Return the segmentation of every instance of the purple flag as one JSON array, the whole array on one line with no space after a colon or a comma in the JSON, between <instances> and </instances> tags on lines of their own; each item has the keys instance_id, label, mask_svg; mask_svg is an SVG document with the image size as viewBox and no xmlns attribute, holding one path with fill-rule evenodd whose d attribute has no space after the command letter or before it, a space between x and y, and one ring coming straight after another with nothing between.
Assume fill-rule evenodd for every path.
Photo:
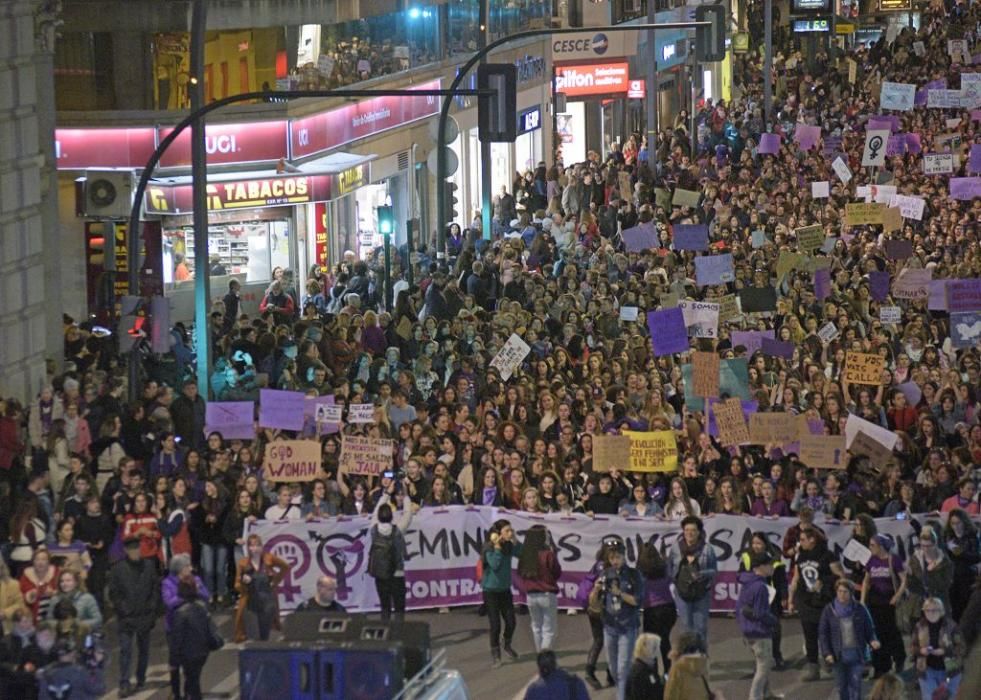
<instances>
[{"instance_id":1,"label":"purple flag","mask_svg":"<svg viewBox=\"0 0 981 700\"><path fill-rule=\"evenodd\" d=\"M950 198L957 200L968 201L972 200L977 197L981 197L981 177L953 177L949 179Z\"/></svg>"},{"instance_id":2,"label":"purple flag","mask_svg":"<svg viewBox=\"0 0 981 700\"><path fill-rule=\"evenodd\" d=\"M969 172L974 173L981 173L981 144L973 144L970 150L969 165Z\"/></svg>"},{"instance_id":3,"label":"purple flag","mask_svg":"<svg viewBox=\"0 0 981 700\"><path fill-rule=\"evenodd\" d=\"M675 250L707 251L709 247L708 227L704 224L675 224L673 227L673 240Z\"/></svg>"},{"instance_id":4,"label":"purple flag","mask_svg":"<svg viewBox=\"0 0 981 700\"><path fill-rule=\"evenodd\" d=\"M801 150L807 151L816 145L821 136L821 130L820 126L813 126L802 124L797 124L794 131L794 141L797 142Z\"/></svg>"},{"instance_id":5,"label":"purple flag","mask_svg":"<svg viewBox=\"0 0 981 700\"><path fill-rule=\"evenodd\" d=\"M818 300L823 300L830 296L831 290L830 270L827 268L815 269L814 276L814 286L815 294Z\"/></svg>"},{"instance_id":6,"label":"purple flag","mask_svg":"<svg viewBox=\"0 0 981 700\"><path fill-rule=\"evenodd\" d=\"M762 341L761 351L766 355L773 357L780 357L786 359L792 359L795 346L794 342L788 342L780 341L764 337Z\"/></svg>"},{"instance_id":7,"label":"purple flag","mask_svg":"<svg viewBox=\"0 0 981 700\"><path fill-rule=\"evenodd\" d=\"M873 271L869 273L870 292L874 300L881 302L885 300L889 292L890 276L888 272Z\"/></svg>"},{"instance_id":8,"label":"purple flag","mask_svg":"<svg viewBox=\"0 0 981 700\"><path fill-rule=\"evenodd\" d=\"M761 154L778 154L779 152L781 140L779 135L770 133L762 133L758 151Z\"/></svg>"},{"instance_id":9,"label":"purple flag","mask_svg":"<svg viewBox=\"0 0 981 700\"><path fill-rule=\"evenodd\" d=\"M621 235L627 252L638 252L659 247L656 229L653 222L648 222L622 231Z\"/></svg>"},{"instance_id":10,"label":"purple flag","mask_svg":"<svg viewBox=\"0 0 981 700\"><path fill-rule=\"evenodd\" d=\"M906 133L906 148L910 154L919 154L922 152L922 148L920 134L916 133Z\"/></svg>"},{"instance_id":11,"label":"purple flag","mask_svg":"<svg viewBox=\"0 0 981 700\"><path fill-rule=\"evenodd\" d=\"M651 338L653 353L656 357L677 353L685 352L690 348L682 308L674 308L648 312L648 327Z\"/></svg>"}]
</instances>

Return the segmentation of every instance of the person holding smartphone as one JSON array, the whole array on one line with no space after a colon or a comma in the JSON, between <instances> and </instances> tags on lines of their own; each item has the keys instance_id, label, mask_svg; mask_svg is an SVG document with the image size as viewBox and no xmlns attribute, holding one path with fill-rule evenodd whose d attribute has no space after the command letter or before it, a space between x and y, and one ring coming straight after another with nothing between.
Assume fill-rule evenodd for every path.
<instances>
[{"instance_id":1,"label":"person holding smartphone","mask_svg":"<svg viewBox=\"0 0 981 700\"><path fill-rule=\"evenodd\" d=\"M512 649L512 641L516 626L516 619L511 589L512 557L520 557L524 546L514 540L514 531L509 521L502 519L493 524L481 554L482 568L481 584L490 627L490 643L492 658L492 669L501 667L502 631L501 624L503 620L503 649L510 659L517 660L518 654Z\"/></svg>"}]
</instances>

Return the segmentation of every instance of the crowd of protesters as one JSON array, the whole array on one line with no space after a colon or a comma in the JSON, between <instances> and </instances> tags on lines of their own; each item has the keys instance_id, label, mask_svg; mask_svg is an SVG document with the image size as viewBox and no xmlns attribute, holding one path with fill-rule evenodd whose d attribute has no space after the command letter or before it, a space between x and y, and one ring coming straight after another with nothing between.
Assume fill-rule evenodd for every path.
<instances>
[{"instance_id":1,"label":"crowd of protesters","mask_svg":"<svg viewBox=\"0 0 981 700\"><path fill-rule=\"evenodd\" d=\"M274 280L256 318L241 313L235 282L212 316L215 369L206 384L217 400L256 399L260 385L332 396L338 404L374 403L375 422L342 430L396 440L392 470L375 479L339 473L340 437L322 436L324 478L305 484L270 484L261 468L266 445L291 434L260 428L252 441L205 434L204 386L191 377L169 386L148 376L131 402L110 340L66 320L66 368L27 407L7 399L0 410L0 626L0 686L37 694L40 668L68 664L114 618L120 646L120 690L124 695L146 683L151 631L162 615L167 633L173 694L197 697L204 659L223 642L206 623L207 609L235 606L235 639L268 638L279 623L276 589L290 567L243 528L246 522L373 514L371 565L386 615L405 611L403 531L416 509L454 504L490 505L529 512L632 516L678 521L677 538L664 558L651 543L631 567L621 539L605 540L581 598L593 639L585 679L596 688L601 650L608 652L607 679L623 697L707 697L708 608L716 561L702 521L715 513L798 517L778 552L761 532L742 555L737 621L756 661L752 698L770 697L769 670L782 667L781 616L797 612L806 647L805 679L816 680L830 666L842 698L857 698L868 660L883 689L910 662L925 700L940 686L955 693L967 652L981 631L977 484L981 462L978 348L952 344L949 315L920 302L876 297L869 273L926 267L935 279L981 278L980 202L950 199L945 177L924 175L921 153L901 152L876 171L860 167L865 122L877 112L882 81L957 86L966 67L947 54L949 37L977 43L978 6L935 4L890 42L808 60L786 43L777 57L772 131L782 136L779 154L758 153L763 121L761 62L755 52L736 56L734 100L704 107L696 117L695 154L684 113L652 146L635 137L582 164L541 166L496 198L493 236L452 224L443 256L424 245L402 259L416 268L415 283L395 283L392 311L382 311L384 293L367 265L349 257L329 271L314 269L301 291L288 271ZM854 454L843 470L817 470L772 445L723 446L709 433L705 413L687 406L682 368L689 353L654 357L644 317L670 297L710 301L752 286L776 288L775 311L739 314L719 324L716 339L691 339L691 348L748 360L748 390L759 410L800 414L838 436L852 413L900 437L888 465ZM555 647L556 592L561 566L545 526L517 540L509 522L498 521L489 535L480 562L493 665L513 657L512 558L526 591L535 647L542 653ZM678 474L592 471L592 437L623 429L676 431L680 466ZM918 108L897 114L901 132L919 134L923 154L954 147L966 175L968 148L981 140L972 110ZM886 174L900 193L925 198L924 216L887 235L879 225L845 226L843 206ZM714 287L695 284L694 254L671 248L674 225L707 223L713 251L734 255L734 280ZM795 229L819 223L834 243L823 256L830 266L830 291L818 299L809 269L775 273L780 251L797 250ZM854 523L854 537L872 553L865 565L835 556L820 529L821 517ZM878 387L848 385L842 371L846 349L881 354L887 363ZM792 358L778 358L732 343L731 332L768 329L795 346ZM917 547L903 560L890 538L876 532L875 517L909 518L917 530ZM489 362L515 332L532 350L507 380ZM640 222L654 222L660 247L626 253L619 234ZM698 191L700 206L671 208L657 201L656 189ZM821 126L824 139L803 152L792 137L801 124ZM336 610L336 583L325 579L309 606ZM890 259L884 243L897 237L912 241L911 258ZM840 154L855 176L843 183L830 166ZM882 306L899 306L900 323L881 321ZM831 182L828 199L812 198L814 181ZM639 307L641 321L620 320L622 307ZM839 333L828 342L816 334L829 321ZM187 351L185 332L178 326L174 343ZM546 654L542 680L557 670ZM129 672L136 645L135 687ZM300 436L318 437L312 424Z\"/></svg>"}]
</instances>

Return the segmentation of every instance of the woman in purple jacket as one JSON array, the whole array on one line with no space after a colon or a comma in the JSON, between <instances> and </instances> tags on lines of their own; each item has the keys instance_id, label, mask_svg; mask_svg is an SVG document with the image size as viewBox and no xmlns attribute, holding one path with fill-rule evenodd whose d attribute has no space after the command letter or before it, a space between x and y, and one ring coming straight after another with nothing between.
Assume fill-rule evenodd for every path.
<instances>
[{"instance_id":1,"label":"woman in purple jacket","mask_svg":"<svg viewBox=\"0 0 981 700\"><path fill-rule=\"evenodd\" d=\"M642 547L638 556L637 568L645 579L643 610L643 632L656 634L660 639L660 647L665 676L669 672L671 662L669 656L671 648L670 633L678 618L677 608L670 592L671 581L667 574L667 564L657 547L656 536L652 536Z\"/></svg>"}]
</instances>

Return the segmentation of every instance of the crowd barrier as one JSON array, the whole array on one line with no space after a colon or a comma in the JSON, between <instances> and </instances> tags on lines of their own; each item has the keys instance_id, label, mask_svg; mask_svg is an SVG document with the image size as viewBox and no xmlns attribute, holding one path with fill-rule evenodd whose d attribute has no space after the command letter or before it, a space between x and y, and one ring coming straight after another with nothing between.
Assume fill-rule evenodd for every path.
<instances>
[{"instance_id":1,"label":"crowd barrier","mask_svg":"<svg viewBox=\"0 0 981 700\"><path fill-rule=\"evenodd\" d=\"M414 517L405 538L408 552L406 575L408 609L480 604L481 592L475 568L485 536L493 522L501 517L510 520L520 539L533 524L546 524L555 540L563 572L559 582L559 607L578 607L578 588L593 564L603 537L617 533L626 540L628 563L635 564L639 546L653 536L665 555L680 533L680 522L612 516L558 515L537 515L490 507L453 506L421 509ZM373 578L366 573L371 524L369 515L310 521L256 521L246 532L260 534L268 549L291 564L291 570L279 589L281 611L290 611L315 593L316 579L325 573L338 579L338 600L353 612L369 612L379 609ZM703 518L707 537L717 556L719 573L713 588L712 611L732 611L738 596L737 572L739 552L749 546L753 531L763 531L779 549L787 530L798 522L796 518L771 518L747 516L717 515ZM875 519L880 533L892 536L903 559L915 544L915 532L909 520ZM840 556L852 534L852 524L818 519L816 524L827 534L831 550ZM513 584L516 601L524 601L523 593ZM928 516L915 516L922 522Z\"/></svg>"}]
</instances>

